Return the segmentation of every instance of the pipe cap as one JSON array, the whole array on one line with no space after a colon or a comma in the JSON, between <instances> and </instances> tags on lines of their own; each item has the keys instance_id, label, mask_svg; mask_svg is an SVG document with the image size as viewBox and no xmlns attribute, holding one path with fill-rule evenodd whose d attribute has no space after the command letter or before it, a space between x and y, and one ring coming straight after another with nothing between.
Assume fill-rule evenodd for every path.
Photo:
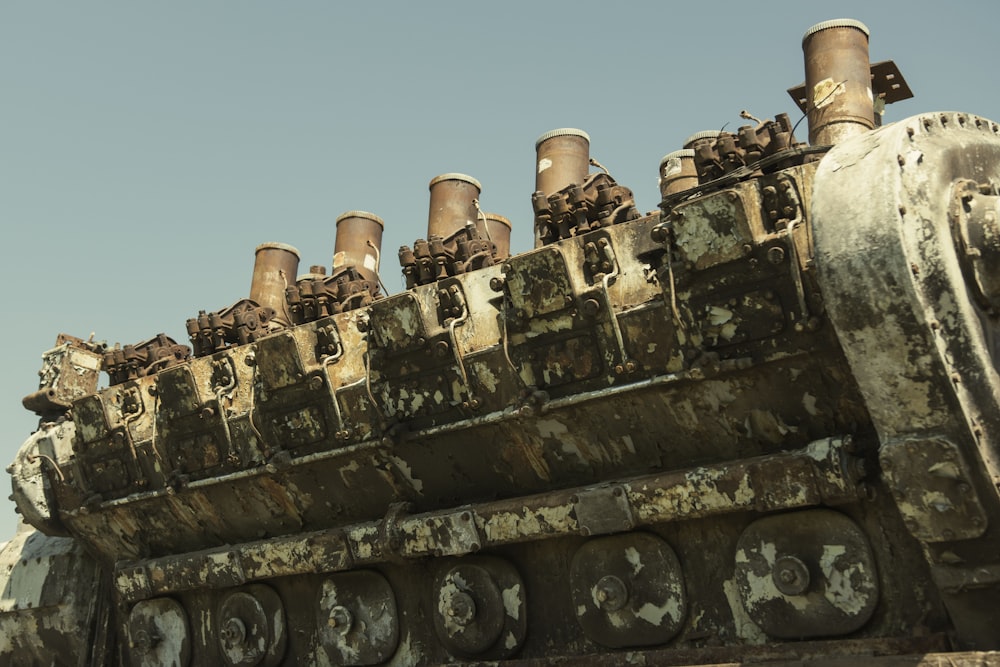
<instances>
[{"instance_id":1,"label":"pipe cap","mask_svg":"<svg viewBox=\"0 0 1000 667\"><path fill-rule=\"evenodd\" d=\"M486 219L495 221L505 225L508 229L512 229L512 224L509 219L501 215L493 213L484 212L484 216Z\"/></svg>"},{"instance_id":2,"label":"pipe cap","mask_svg":"<svg viewBox=\"0 0 1000 667\"><path fill-rule=\"evenodd\" d=\"M684 148L689 148L697 141L704 139L717 139L723 132L719 130L704 130L693 134L686 139L683 144Z\"/></svg>"},{"instance_id":3,"label":"pipe cap","mask_svg":"<svg viewBox=\"0 0 1000 667\"><path fill-rule=\"evenodd\" d=\"M434 177L429 184L429 188L431 188L438 183L447 180L457 180L473 184L481 193L482 189L481 183L473 177L466 174L458 173L447 173Z\"/></svg>"},{"instance_id":4,"label":"pipe cap","mask_svg":"<svg viewBox=\"0 0 1000 667\"><path fill-rule=\"evenodd\" d=\"M661 169L668 160L679 158L694 158L696 152L692 149L681 149L670 152L661 158L660 165Z\"/></svg>"},{"instance_id":5,"label":"pipe cap","mask_svg":"<svg viewBox=\"0 0 1000 667\"><path fill-rule=\"evenodd\" d=\"M343 213L336 218L335 225L339 224L342 220L355 217L371 220L379 224L384 230L384 221L378 216L370 212L358 210L352 210Z\"/></svg>"},{"instance_id":6,"label":"pipe cap","mask_svg":"<svg viewBox=\"0 0 1000 667\"><path fill-rule=\"evenodd\" d=\"M292 253L298 258L300 258L300 252L294 247L287 244L276 242L269 242L267 243L263 243L257 246L255 250L255 254L263 250L276 249L286 251Z\"/></svg>"},{"instance_id":7,"label":"pipe cap","mask_svg":"<svg viewBox=\"0 0 1000 667\"><path fill-rule=\"evenodd\" d=\"M804 44L809 37L818 32L829 29L846 27L858 29L864 33L866 37L870 37L870 31L865 24L857 20L845 18L824 21L816 24L808 29L805 33L802 40Z\"/></svg>"},{"instance_id":8,"label":"pipe cap","mask_svg":"<svg viewBox=\"0 0 1000 667\"><path fill-rule=\"evenodd\" d=\"M589 145L590 137L585 131L574 128L559 128L547 132L541 135L536 141L535 146L536 150L544 142L552 138L562 136L576 136L581 137L586 140Z\"/></svg>"}]
</instances>

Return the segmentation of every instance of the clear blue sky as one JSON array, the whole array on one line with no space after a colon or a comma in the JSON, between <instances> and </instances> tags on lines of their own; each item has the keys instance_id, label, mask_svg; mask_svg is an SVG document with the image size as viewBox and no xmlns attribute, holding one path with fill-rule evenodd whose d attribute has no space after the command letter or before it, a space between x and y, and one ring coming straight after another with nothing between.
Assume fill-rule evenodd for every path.
<instances>
[{"instance_id":1,"label":"clear blue sky","mask_svg":"<svg viewBox=\"0 0 1000 667\"><path fill-rule=\"evenodd\" d=\"M483 182L482 206L514 221L513 250L530 248L535 138L554 127L580 127L592 136L592 155L635 192L640 210L656 209L658 160L695 131L743 125L737 114L744 107L759 117L798 113L784 90L804 80L800 38L809 25L839 16L860 19L870 27L872 60L895 59L917 97L888 108L887 121L926 111L961 110L1000 120L1000 91L996 84L1000 4L993 2L624 2L267 2L9 2L0 3L0 221L4 318L0 334L0 461L5 465L38 422L19 402L36 388L41 355L61 332L127 345L164 332L185 343L185 320L203 310L217 310L247 296L256 245L281 241L301 250L303 271L311 264L331 264L335 216L349 209L367 209L385 218L383 280L393 293L401 288L395 250L425 234L429 179L444 172L466 172ZM0 543L14 533L15 518L6 480L0 498Z\"/></svg>"}]
</instances>

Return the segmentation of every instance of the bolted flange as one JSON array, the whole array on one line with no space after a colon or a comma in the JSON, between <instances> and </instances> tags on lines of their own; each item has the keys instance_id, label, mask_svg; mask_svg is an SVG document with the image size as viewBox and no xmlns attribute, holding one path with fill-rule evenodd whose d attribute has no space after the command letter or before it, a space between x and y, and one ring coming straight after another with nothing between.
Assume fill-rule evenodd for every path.
<instances>
[{"instance_id":1,"label":"bolted flange","mask_svg":"<svg viewBox=\"0 0 1000 667\"><path fill-rule=\"evenodd\" d=\"M810 583L810 574L807 566L797 557L788 555L777 558L772 569L772 579L781 593L792 596L801 595L808 590Z\"/></svg>"},{"instance_id":2,"label":"bolted flange","mask_svg":"<svg viewBox=\"0 0 1000 667\"><path fill-rule=\"evenodd\" d=\"M962 179L954 183L950 215L954 239L958 256L967 285L977 303L985 309L995 312L1000 311L1000 250L1000 198L989 183L980 185L969 179Z\"/></svg>"}]
</instances>

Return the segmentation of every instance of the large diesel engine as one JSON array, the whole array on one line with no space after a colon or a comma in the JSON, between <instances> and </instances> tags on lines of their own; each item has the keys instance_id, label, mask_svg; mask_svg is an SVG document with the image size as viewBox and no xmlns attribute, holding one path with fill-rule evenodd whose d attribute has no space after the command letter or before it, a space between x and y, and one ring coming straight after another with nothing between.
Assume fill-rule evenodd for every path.
<instances>
[{"instance_id":1,"label":"large diesel engine","mask_svg":"<svg viewBox=\"0 0 1000 667\"><path fill-rule=\"evenodd\" d=\"M932 113L882 125L884 105L911 95L893 62L869 63L868 30L855 20L816 24L805 35L806 83L789 91L807 118L808 143L785 114L728 131L700 131L660 162L660 210L640 213L631 192L590 156L590 137L579 129L557 129L538 138L533 250L510 253L511 220L480 210L478 180L455 172L431 179L428 234L397 253L407 289L389 296L380 279L383 221L373 213L352 210L338 217L334 264L299 273L297 249L279 242L258 246L248 297L188 319L189 345L159 334L132 345L108 345L63 334L44 356L40 387L23 401L41 420L9 469L23 527L0 552L0 662L6 665L212 666L509 664L542 665L776 663L1000 665L1000 393L997 332L1000 297L1000 125L967 113Z\"/></svg>"}]
</instances>

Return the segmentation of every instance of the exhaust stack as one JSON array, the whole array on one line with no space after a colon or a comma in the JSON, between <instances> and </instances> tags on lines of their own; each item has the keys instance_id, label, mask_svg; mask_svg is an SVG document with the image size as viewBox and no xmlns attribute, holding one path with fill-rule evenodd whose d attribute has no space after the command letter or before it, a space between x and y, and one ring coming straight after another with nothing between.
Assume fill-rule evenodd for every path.
<instances>
[{"instance_id":1,"label":"exhaust stack","mask_svg":"<svg viewBox=\"0 0 1000 667\"><path fill-rule=\"evenodd\" d=\"M562 128L546 132L536 140L536 183L535 190L543 193L545 197L557 192L571 184L582 185L589 172L589 156L590 139L588 134L582 130L571 128Z\"/></svg>"},{"instance_id":2,"label":"exhaust stack","mask_svg":"<svg viewBox=\"0 0 1000 667\"><path fill-rule=\"evenodd\" d=\"M384 221L378 216L367 211L354 210L343 213L336 218L336 234L332 270L332 274L336 274L341 267L352 266L361 274L364 279L374 285L378 285L379 277L381 244L384 227Z\"/></svg>"},{"instance_id":3,"label":"exhaust stack","mask_svg":"<svg viewBox=\"0 0 1000 667\"><path fill-rule=\"evenodd\" d=\"M485 225L481 218L477 224L481 238L487 239L493 243L495 249L494 254L494 261L499 262L509 257L510 253L510 239L512 224L506 217L493 213L484 213Z\"/></svg>"},{"instance_id":4,"label":"exhaust stack","mask_svg":"<svg viewBox=\"0 0 1000 667\"><path fill-rule=\"evenodd\" d=\"M297 249L289 245L281 243L263 243L256 248L255 259L249 298L258 305L273 309L275 313L273 321L284 327L290 326L291 322L285 295L287 286L295 284L300 256Z\"/></svg>"},{"instance_id":5,"label":"exhaust stack","mask_svg":"<svg viewBox=\"0 0 1000 667\"><path fill-rule=\"evenodd\" d=\"M816 24L806 31L802 44L805 61L805 101L808 118L809 142L814 145L833 145L846 138L872 130L875 126L871 68L869 54L869 30L862 22L851 19L836 19Z\"/></svg>"},{"instance_id":6,"label":"exhaust stack","mask_svg":"<svg viewBox=\"0 0 1000 667\"><path fill-rule=\"evenodd\" d=\"M477 203L482 187L479 181L472 177L461 173L445 173L434 178L429 182L430 198L427 235L429 240L434 235L446 240L469 224L474 224L478 217Z\"/></svg>"},{"instance_id":7,"label":"exhaust stack","mask_svg":"<svg viewBox=\"0 0 1000 667\"><path fill-rule=\"evenodd\" d=\"M661 198L696 187L699 183L697 171L695 164L695 151L689 147L668 153L661 160L659 169L660 173L659 184Z\"/></svg>"}]
</instances>

